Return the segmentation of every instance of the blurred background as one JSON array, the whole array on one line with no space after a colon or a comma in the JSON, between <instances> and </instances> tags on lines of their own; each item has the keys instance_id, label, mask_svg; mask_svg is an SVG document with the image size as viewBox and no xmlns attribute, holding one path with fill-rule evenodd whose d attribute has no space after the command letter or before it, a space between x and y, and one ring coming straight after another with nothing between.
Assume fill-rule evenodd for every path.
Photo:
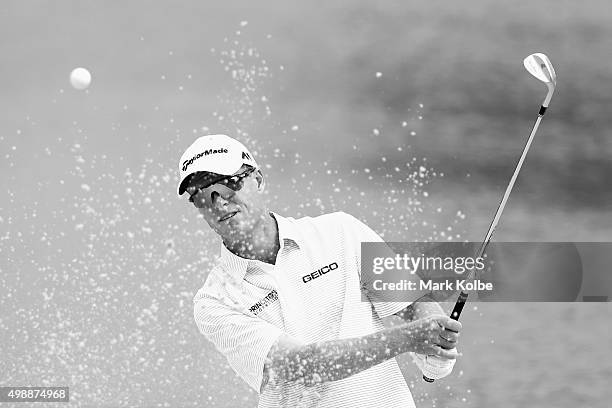
<instances>
[{"instance_id":1,"label":"blurred background","mask_svg":"<svg viewBox=\"0 0 612 408\"><path fill-rule=\"evenodd\" d=\"M192 300L218 254L219 242L186 199L175 196L180 154L199 135L225 132L250 145L267 176L270 207L283 215L298 217L342 210L363 220L388 240L481 240L485 233L547 91L545 86L526 72L521 60L535 51L548 54L558 74L558 86L497 231L496 241L610 241L612 229L611 135L612 61L612 14L605 0L509 2L481 0L466 2L365 1L261 2L233 1L120 2L11 0L0 3L0 113L0 192L0 386L69 385L73 407L254 407L257 397L229 368L224 359L198 332L192 317ZM608 303L470 304L463 317L462 357L450 378L424 385L414 364L403 358L400 362L418 407L530 406L535 407L607 407L612 394L608 385L612 364L606 354L611 347ZM86 91L73 90L68 80L71 69L81 66L90 70L94 80Z\"/></svg>"}]
</instances>

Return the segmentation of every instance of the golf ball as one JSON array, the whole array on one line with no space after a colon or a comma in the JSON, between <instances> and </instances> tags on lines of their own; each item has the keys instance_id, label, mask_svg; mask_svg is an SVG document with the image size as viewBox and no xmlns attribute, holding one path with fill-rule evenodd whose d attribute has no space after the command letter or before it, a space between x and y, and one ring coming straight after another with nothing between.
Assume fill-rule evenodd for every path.
<instances>
[{"instance_id":1,"label":"golf ball","mask_svg":"<svg viewBox=\"0 0 612 408\"><path fill-rule=\"evenodd\" d=\"M70 74L70 82L73 87L78 90L84 90L90 85L91 81L91 74L87 69L79 67L72 70Z\"/></svg>"}]
</instances>

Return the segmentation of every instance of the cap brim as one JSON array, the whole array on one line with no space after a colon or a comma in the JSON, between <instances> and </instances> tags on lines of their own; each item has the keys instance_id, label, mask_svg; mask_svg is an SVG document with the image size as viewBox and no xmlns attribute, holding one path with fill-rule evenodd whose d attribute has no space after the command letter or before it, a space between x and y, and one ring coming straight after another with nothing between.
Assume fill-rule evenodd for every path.
<instances>
[{"instance_id":1,"label":"cap brim","mask_svg":"<svg viewBox=\"0 0 612 408\"><path fill-rule=\"evenodd\" d=\"M181 181L181 182L178 187L178 191L177 191L179 196L183 194L185 192L187 185L188 181L190 178L191 174L187 176Z\"/></svg>"},{"instance_id":2,"label":"cap brim","mask_svg":"<svg viewBox=\"0 0 612 408\"><path fill-rule=\"evenodd\" d=\"M209 183L212 184L228 176L229 175L224 175L213 173L205 172L200 173L207 173L201 176L199 175L195 176L197 178L198 184L205 184ZM178 194L181 195L185 192L191 180L195 175L200 172L194 172L185 177L179 186L178 190Z\"/></svg>"}]
</instances>

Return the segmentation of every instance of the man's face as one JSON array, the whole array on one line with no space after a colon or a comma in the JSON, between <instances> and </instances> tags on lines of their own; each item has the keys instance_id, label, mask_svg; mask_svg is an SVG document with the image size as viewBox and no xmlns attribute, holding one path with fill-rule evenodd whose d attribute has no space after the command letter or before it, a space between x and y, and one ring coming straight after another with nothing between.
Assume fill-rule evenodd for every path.
<instances>
[{"instance_id":1,"label":"man's face","mask_svg":"<svg viewBox=\"0 0 612 408\"><path fill-rule=\"evenodd\" d=\"M261 171L243 165L240 170L232 176L225 176L206 173L196 175L188 184L186 191L190 196L190 200L202 215L212 229L223 238L233 240L240 239L253 229L256 224L265 217L266 213L263 197L258 187L262 179Z\"/></svg>"}]
</instances>

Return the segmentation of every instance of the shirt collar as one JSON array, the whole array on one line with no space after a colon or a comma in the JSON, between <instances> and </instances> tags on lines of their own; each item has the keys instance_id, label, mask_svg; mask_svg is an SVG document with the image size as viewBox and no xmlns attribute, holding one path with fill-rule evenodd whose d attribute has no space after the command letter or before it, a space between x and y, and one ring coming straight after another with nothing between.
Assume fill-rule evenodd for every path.
<instances>
[{"instance_id":1,"label":"shirt collar","mask_svg":"<svg viewBox=\"0 0 612 408\"><path fill-rule=\"evenodd\" d=\"M221 242L221 261L231 275L238 279L243 279L247 271L248 267L258 261L251 260L235 255ZM273 216L276 221L278 226L280 247L279 252L280 253L287 243L291 244L292 242L298 249L300 246L301 237L294 223L294 220L289 218L285 218L271 211L269 215Z\"/></svg>"},{"instance_id":2,"label":"shirt collar","mask_svg":"<svg viewBox=\"0 0 612 408\"><path fill-rule=\"evenodd\" d=\"M276 220L278 225L279 233L279 242L282 249L287 243L287 241L294 243L298 248L300 247L301 235L295 225L295 220L291 218L286 218L279 215L273 212L269 212Z\"/></svg>"}]
</instances>

